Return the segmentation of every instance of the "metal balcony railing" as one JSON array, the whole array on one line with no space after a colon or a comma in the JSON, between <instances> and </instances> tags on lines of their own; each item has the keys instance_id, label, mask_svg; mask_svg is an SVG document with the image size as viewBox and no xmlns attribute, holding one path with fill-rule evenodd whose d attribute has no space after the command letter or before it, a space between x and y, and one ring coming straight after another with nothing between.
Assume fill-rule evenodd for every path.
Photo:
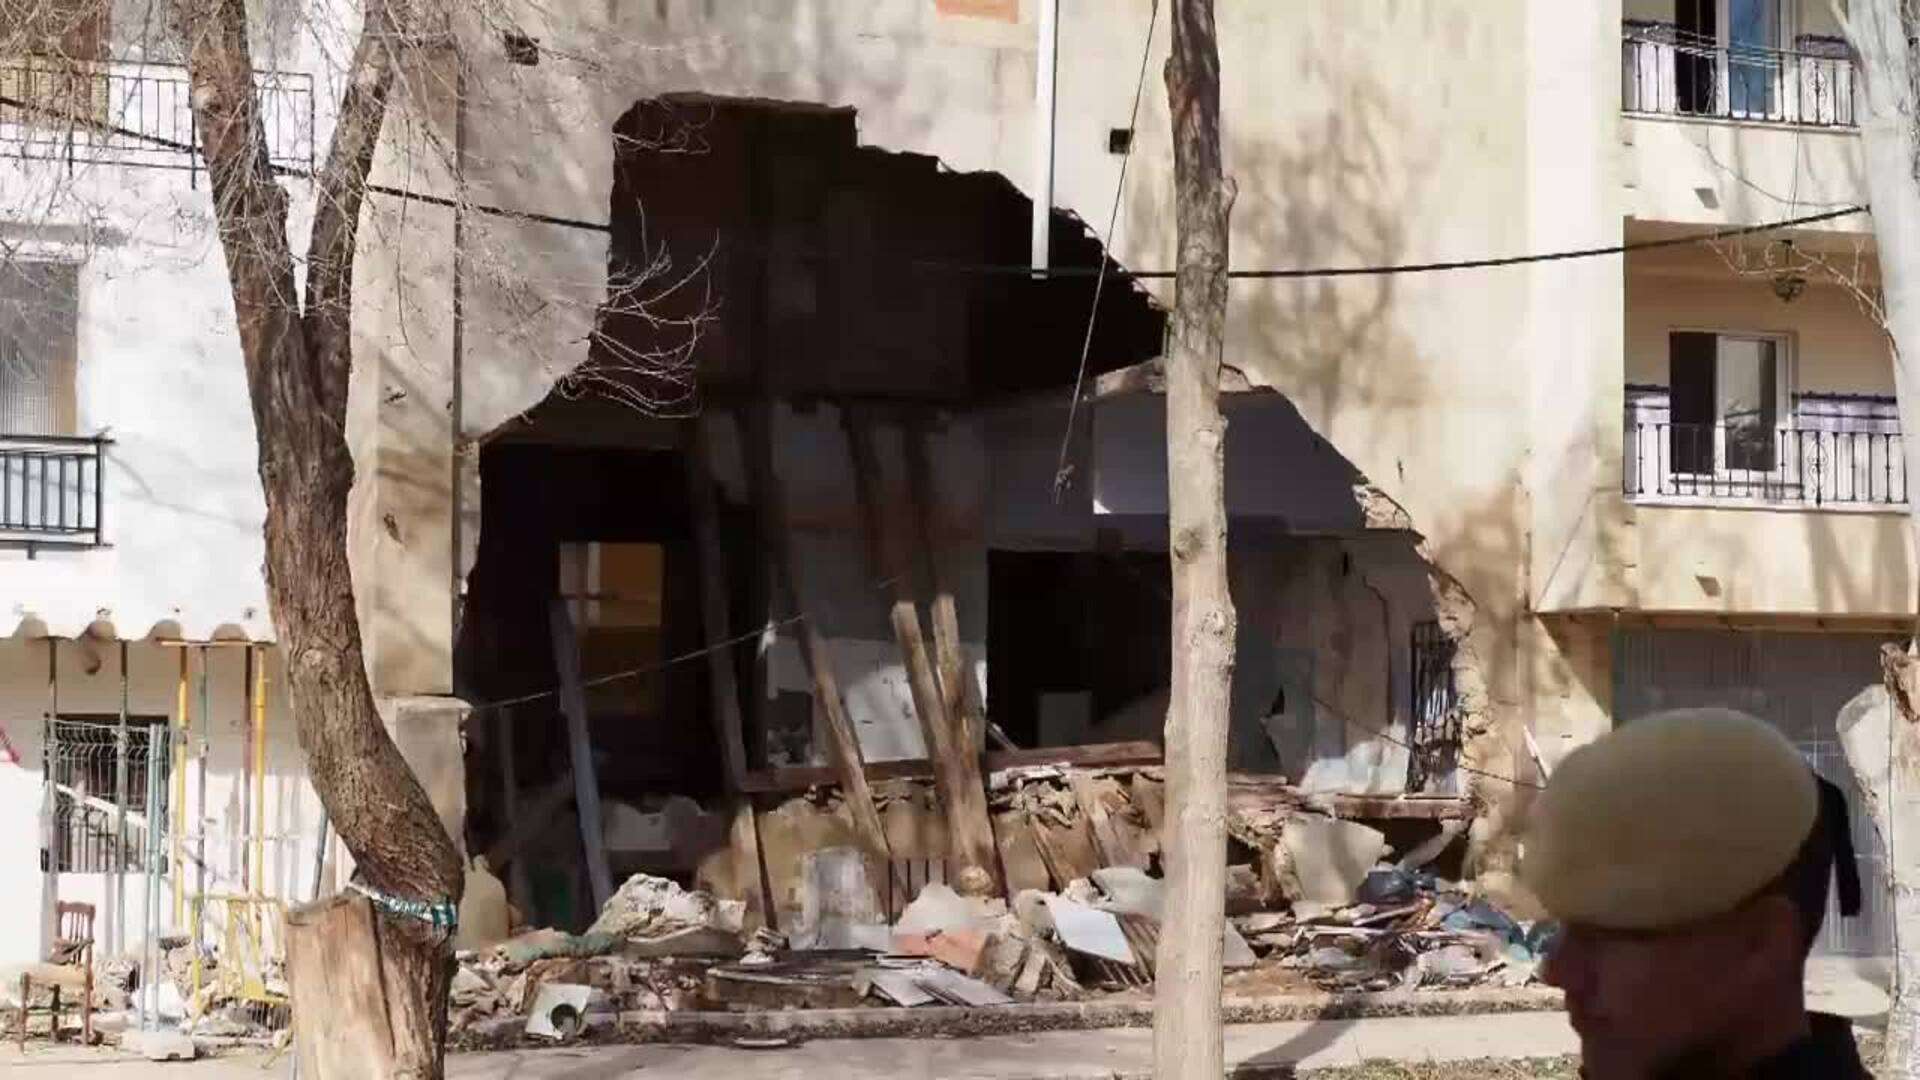
<instances>
[{"instance_id":1,"label":"metal balcony railing","mask_svg":"<svg viewBox=\"0 0 1920 1080\"><path fill-rule=\"evenodd\" d=\"M1750 504L1797 504L1813 506L1905 506L1910 496L1900 433L1863 431L1805 430L1744 425L1700 425L1628 420L1624 458L1624 492L1631 498L1655 501L1664 498Z\"/></svg>"},{"instance_id":2,"label":"metal balcony railing","mask_svg":"<svg viewBox=\"0 0 1920 1080\"><path fill-rule=\"evenodd\" d=\"M102 463L109 441L103 438L20 436L0 434L0 545L92 547L102 545L103 496Z\"/></svg>"},{"instance_id":3,"label":"metal balcony railing","mask_svg":"<svg viewBox=\"0 0 1920 1080\"><path fill-rule=\"evenodd\" d=\"M1691 35L1666 24L1639 24L1626 27L1623 37L1623 110L1627 112L1773 122L1826 127L1854 126L1854 70L1844 51L1826 39L1803 39L1804 51L1730 45Z\"/></svg>"},{"instance_id":4,"label":"metal balcony railing","mask_svg":"<svg viewBox=\"0 0 1920 1080\"><path fill-rule=\"evenodd\" d=\"M0 156L69 163L110 164L197 171L203 169L186 67L176 65L79 61L30 56L0 58ZM263 124L271 164L308 174L313 168L314 95L312 77L303 73L255 72Z\"/></svg>"}]
</instances>

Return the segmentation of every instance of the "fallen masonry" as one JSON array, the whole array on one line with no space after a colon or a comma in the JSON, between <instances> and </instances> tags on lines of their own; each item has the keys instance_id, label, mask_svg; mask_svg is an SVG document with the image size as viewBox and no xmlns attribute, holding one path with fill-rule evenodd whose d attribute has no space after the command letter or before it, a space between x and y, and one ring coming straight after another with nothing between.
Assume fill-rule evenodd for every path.
<instances>
[{"instance_id":1,"label":"fallen masonry","mask_svg":"<svg viewBox=\"0 0 1920 1080\"><path fill-rule=\"evenodd\" d=\"M1002 851L1008 897L965 895L936 874L902 897L898 868L881 868L857 848L831 844L798 853L770 926L747 931L742 904L645 874L629 876L585 933L525 929L489 948L460 952L449 1017L456 1044L493 1046L594 1036L640 1039L791 1038L830 1033L959 1032L1143 1022L1151 991L1163 903L1159 876L1160 777L1154 767L1081 768L1047 766L996 773L988 783L996 841ZM1512 915L1494 898L1431 870L1460 832L1450 826L1395 848L1381 829L1335 817L1285 785L1238 777L1229 806L1235 863L1229 876L1223 949L1226 1000L1245 1018L1272 1019L1362 1011L1470 1011L1554 1007L1558 999L1537 985L1536 969L1552 928ZM831 818L843 812L833 792L814 791L779 808L787 816Z\"/></svg>"}]
</instances>

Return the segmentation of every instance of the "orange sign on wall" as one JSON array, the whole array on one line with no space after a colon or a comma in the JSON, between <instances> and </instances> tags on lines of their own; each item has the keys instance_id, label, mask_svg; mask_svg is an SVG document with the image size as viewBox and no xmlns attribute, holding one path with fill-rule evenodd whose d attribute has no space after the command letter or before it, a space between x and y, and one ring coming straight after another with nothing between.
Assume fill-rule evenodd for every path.
<instances>
[{"instance_id":1,"label":"orange sign on wall","mask_svg":"<svg viewBox=\"0 0 1920 1080\"><path fill-rule=\"evenodd\" d=\"M934 0L936 10L940 14L983 18L1016 23L1019 19L1019 0Z\"/></svg>"}]
</instances>

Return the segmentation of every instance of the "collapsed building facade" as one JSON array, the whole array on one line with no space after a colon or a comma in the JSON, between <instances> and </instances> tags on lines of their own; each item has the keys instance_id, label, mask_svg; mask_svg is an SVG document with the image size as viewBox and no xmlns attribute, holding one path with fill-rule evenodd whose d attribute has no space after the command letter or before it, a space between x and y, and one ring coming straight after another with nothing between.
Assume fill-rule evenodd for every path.
<instances>
[{"instance_id":1,"label":"collapsed building facade","mask_svg":"<svg viewBox=\"0 0 1920 1080\"><path fill-rule=\"evenodd\" d=\"M1152 769L1170 642L1163 411L1156 387L1164 315L1172 298L1171 158L1163 93L1132 106L1140 49L1165 56L1147 4L899 0L875 4L518 11L456 25L464 71L450 52L399 99L364 213L350 429L359 474L349 538L375 695L451 831L469 855L487 855L527 923L580 930L629 872L696 880L776 926L810 852L851 845L908 865L900 899L970 865L1008 892L1066 886L1085 860L1048 867L992 779L1010 768ZM1229 764L1243 790L1318 813L1415 823L1406 844L1471 818L1472 870L1497 877L1509 864L1527 792L1570 749L1619 721L1671 704L1737 704L1786 725L1827 773L1844 778L1827 732L1837 706L1873 676L1873 643L1912 612L1885 352L1839 288L1805 281L1783 309L1770 281L1691 248L1453 272L1236 280L1227 326L1230 571L1240 613ZM1554 5L1451 3L1357 13L1339 4L1221 6L1228 170L1239 182L1232 250L1240 268L1375 267L1595 247L1790 217L1762 192L1858 202L1848 118L1800 87L1841 69L1810 64L1771 128L1668 84L1685 66L1648 28L1672 13L1603 5L1572 23ZM257 566L260 509L243 383L216 259L179 274L157 255L190 218L140 212L142 199L194 202L194 169L113 186L126 139L104 140L96 180L128 202L129 231L8 212L38 263L76 267L67 395L4 436L9 469L81 436L94 468L57 484L107 509L77 531L10 503L7 733L17 751L0 776L29 878L48 849L43 806L74 786L43 758L42 719L241 716L229 762L187 777L170 811L213 801L175 832L215 836L236 892L286 903L350 871L329 840L291 741ZM215 312L210 345L131 350L102 314L188 307L187 289ZM10 892L48 927L103 868L40 870L42 889ZM1809 224L1790 234L1809 251L1864 247L1864 219ZM1758 409L1792 434L1728 455L1724 433ZM1827 466L1759 469L1770 448L1818 444ZM214 408L224 422L193 451L169 420ZM330 125L324 92L288 151L323 145ZM180 929L189 888L160 906L162 930ZM1870 552L1872 572L1836 571L1840 552ZM116 652L131 641L130 691L118 692ZM1398 62L1444 39L1449 63ZM1882 948L1883 926L1828 946Z\"/></svg>"}]
</instances>

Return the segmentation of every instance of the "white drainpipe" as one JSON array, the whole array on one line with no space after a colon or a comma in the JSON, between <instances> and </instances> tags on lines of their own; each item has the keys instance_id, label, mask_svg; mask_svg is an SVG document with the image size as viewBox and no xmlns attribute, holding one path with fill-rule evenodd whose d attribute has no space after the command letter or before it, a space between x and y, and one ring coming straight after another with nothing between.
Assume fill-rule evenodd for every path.
<instances>
[{"instance_id":1,"label":"white drainpipe","mask_svg":"<svg viewBox=\"0 0 1920 1080\"><path fill-rule=\"evenodd\" d=\"M1031 263L1034 271L1045 271L1050 265L1050 232L1054 185L1055 95L1059 0L1039 0L1034 126L1035 181L1032 193Z\"/></svg>"}]
</instances>

